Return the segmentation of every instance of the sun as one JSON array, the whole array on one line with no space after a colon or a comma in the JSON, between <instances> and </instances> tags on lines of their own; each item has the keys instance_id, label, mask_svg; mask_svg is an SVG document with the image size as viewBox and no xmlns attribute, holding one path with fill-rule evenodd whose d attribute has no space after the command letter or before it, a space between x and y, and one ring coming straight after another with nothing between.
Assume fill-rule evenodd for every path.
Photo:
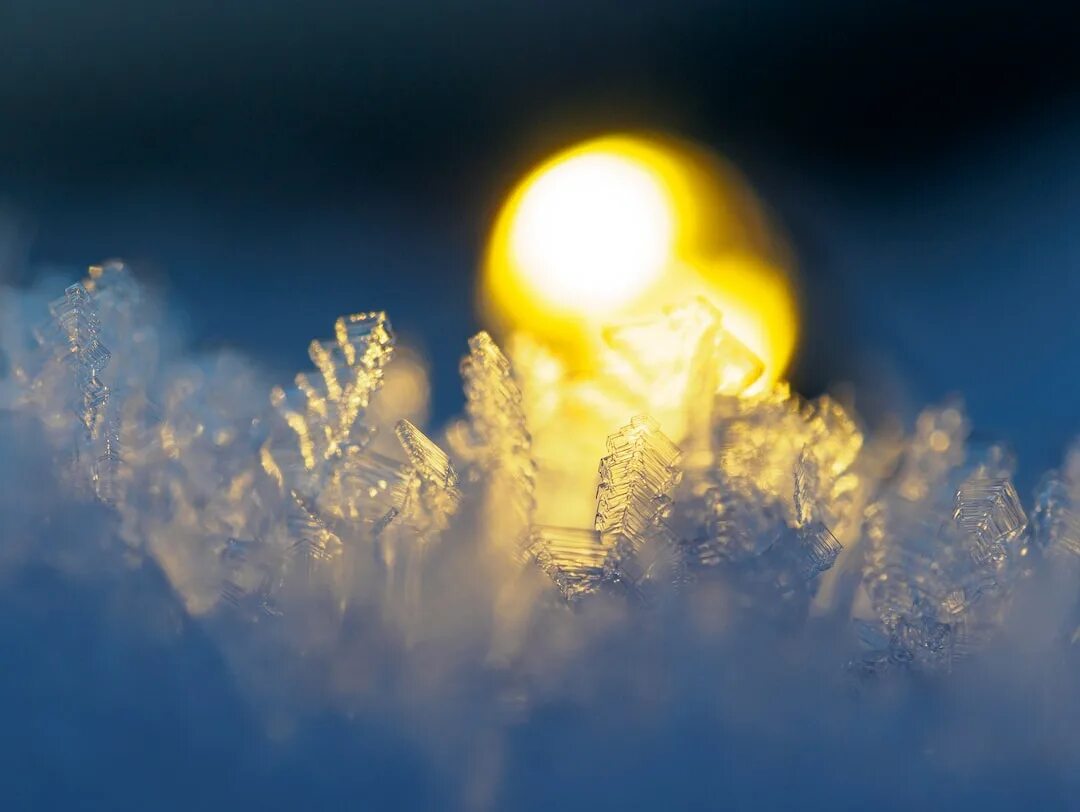
<instances>
[{"instance_id":1,"label":"sun","mask_svg":"<svg viewBox=\"0 0 1080 812\"><path fill-rule=\"evenodd\" d=\"M523 284L553 309L601 315L627 303L658 278L672 255L676 218L673 201L655 169L611 146L572 154L543 167L524 186L510 219L508 239L511 265Z\"/></svg>"},{"instance_id":2,"label":"sun","mask_svg":"<svg viewBox=\"0 0 1080 812\"><path fill-rule=\"evenodd\" d=\"M501 207L488 244L480 292L482 312L495 332L524 332L545 342L573 366L588 367L600 328L623 319L639 317L702 294L724 313L724 326L762 358L768 381L780 377L795 348L797 308L789 277L767 251L776 242L753 196L737 176L708 154L675 141L649 136L613 135L586 141L552 156L524 176Z\"/></svg>"}]
</instances>

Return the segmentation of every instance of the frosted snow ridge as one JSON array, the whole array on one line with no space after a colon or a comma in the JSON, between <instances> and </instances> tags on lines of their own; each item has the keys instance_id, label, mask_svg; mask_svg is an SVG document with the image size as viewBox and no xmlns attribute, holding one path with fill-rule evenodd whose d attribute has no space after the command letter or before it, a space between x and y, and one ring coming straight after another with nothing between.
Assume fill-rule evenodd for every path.
<instances>
[{"instance_id":1,"label":"frosted snow ridge","mask_svg":"<svg viewBox=\"0 0 1080 812\"><path fill-rule=\"evenodd\" d=\"M866 698L910 680L958 681L1011 645L1036 611L1042 649L1067 662L1080 632L1080 445L1041 484L1029 509L1012 484L1014 462L1002 446L974 443L958 402L926 410L906 438L867 436L850 410L827 396L807 402L782 384L754 388L763 366L723 328L722 315L700 301L607 333L602 372L591 382L540 375L542 348L505 353L486 332L470 338L462 365L467 412L442 433L418 427L415 414L394 413L395 335L385 313L359 313L338 318L331 338L310 343L313 371L298 373L290 387L265 387L254 365L232 355L193 359L159 341L153 299L122 263L108 263L56 296L2 289L0 424L31 420L44 440L36 449L73 505L92 506L110 539L101 559L155 566L189 617L207 627L260 703L282 692L275 685L297 678L345 709L376 701L373 686L389 679L422 707L432 707L461 673L483 681L489 723L500 729L552 696L568 696L575 674L612 677L611 665L589 663L590 649L604 639L630 656L663 636L710 668L725 656L769 644L789 664L802 661L813 678ZM606 431L605 453L569 474L563 450L583 404ZM31 517L44 508L33 500L4 508L12 516ZM298 665L267 670L268 651ZM570 516L563 493L582 508ZM640 664L643 680L659 666ZM32 452L12 440L21 460ZM619 637L637 628L638 643Z\"/></svg>"}]
</instances>

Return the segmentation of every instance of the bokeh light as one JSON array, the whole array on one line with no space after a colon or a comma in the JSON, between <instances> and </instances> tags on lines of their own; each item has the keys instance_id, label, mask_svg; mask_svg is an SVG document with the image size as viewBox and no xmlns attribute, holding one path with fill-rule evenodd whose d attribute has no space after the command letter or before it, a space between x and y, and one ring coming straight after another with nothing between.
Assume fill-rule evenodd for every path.
<instances>
[{"instance_id":1,"label":"bokeh light","mask_svg":"<svg viewBox=\"0 0 1080 812\"><path fill-rule=\"evenodd\" d=\"M724 313L725 327L763 359L766 369L762 384L780 377L791 360L798 334L798 309L785 250L748 187L734 171L699 147L656 136L614 135L590 140L559 153L529 172L510 194L499 213L489 241L480 293L482 311L491 329L504 335L522 332L544 343L573 368L587 369L595 359L600 328L704 295Z\"/></svg>"},{"instance_id":2,"label":"bokeh light","mask_svg":"<svg viewBox=\"0 0 1080 812\"><path fill-rule=\"evenodd\" d=\"M662 272L672 253L676 211L662 180L650 166L614 150L584 150L559 158L538 170L533 179L525 184L511 219L508 238L510 255L525 284L550 307L589 314L603 314L633 298Z\"/></svg>"}]
</instances>

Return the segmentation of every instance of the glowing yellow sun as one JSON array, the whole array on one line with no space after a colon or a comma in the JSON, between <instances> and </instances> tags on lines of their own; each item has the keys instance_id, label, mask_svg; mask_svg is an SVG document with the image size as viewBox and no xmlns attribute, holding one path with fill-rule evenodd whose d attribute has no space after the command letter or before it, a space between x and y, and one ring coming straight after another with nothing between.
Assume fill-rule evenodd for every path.
<instances>
[{"instance_id":1,"label":"glowing yellow sun","mask_svg":"<svg viewBox=\"0 0 1080 812\"><path fill-rule=\"evenodd\" d=\"M525 283L555 309L602 314L628 302L659 276L672 255L676 215L672 201L663 183L651 167L613 150L572 154L546 167L524 188L510 223L509 248L512 262Z\"/></svg>"},{"instance_id":2,"label":"glowing yellow sun","mask_svg":"<svg viewBox=\"0 0 1080 812\"><path fill-rule=\"evenodd\" d=\"M481 295L484 312L496 329L524 331L560 350L565 359L586 364L591 353L589 336L607 323L645 314L699 295L708 296L725 315L725 326L765 361L767 379L778 378L791 358L797 334L797 309L789 278L761 248L774 242L751 195L715 162L684 145L652 138L616 135L588 141L560 153L538 166L518 184L500 211L488 246Z\"/></svg>"}]
</instances>

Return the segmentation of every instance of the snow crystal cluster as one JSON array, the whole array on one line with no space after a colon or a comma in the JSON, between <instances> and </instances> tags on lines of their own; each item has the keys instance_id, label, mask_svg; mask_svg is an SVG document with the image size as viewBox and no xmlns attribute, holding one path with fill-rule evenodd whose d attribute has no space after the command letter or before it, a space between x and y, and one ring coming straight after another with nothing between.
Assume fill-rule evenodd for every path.
<instances>
[{"instance_id":1,"label":"snow crystal cluster","mask_svg":"<svg viewBox=\"0 0 1080 812\"><path fill-rule=\"evenodd\" d=\"M156 330L153 300L121 263L108 263L46 304L39 291L5 293L0 408L39 419L67 488L107 505L130 552L155 562L192 616L241 618L271 628L301 617L308 650L312 628L339 628L357 614L378 623L405 647L458 632L444 610L451 591L474 591L489 610L468 615L492 640L486 650L519 657L532 612L575 612L593 602L614 601L646 615L707 585L719 586L731 611L796 629L821 618L843 619L852 643L841 663L856 680L907 670L940 674L988 644L1005 624L1018 591L1045 566L1075 567L1080 558L1080 450L1041 484L1030 521L1011 479L1014 462L1001 446L975 443L959 403L924 411L910 436L865 436L849 407L826 395L810 402L763 376L763 364L724 327L723 316L702 299L605 332L588 374L565 369L544 348L519 338L508 357L485 332L471 338L462 365L466 413L433 440L379 391L394 369L395 336L385 313L355 313L337 319L331 337L309 345L312 370L298 373L290 386L265 388L251 365L229 354L194 362L170 355Z\"/></svg>"}]
</instances>

